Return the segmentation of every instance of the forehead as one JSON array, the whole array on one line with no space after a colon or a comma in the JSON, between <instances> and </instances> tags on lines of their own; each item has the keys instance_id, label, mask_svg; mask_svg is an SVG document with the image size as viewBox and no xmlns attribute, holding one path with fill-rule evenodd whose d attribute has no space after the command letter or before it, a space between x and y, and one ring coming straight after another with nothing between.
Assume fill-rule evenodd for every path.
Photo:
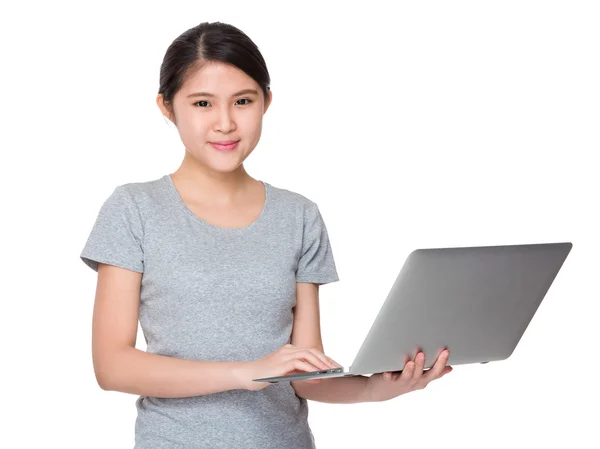
<instances>
[{"instance_id":1,"label":"forehead","mask_svg":"<svg viewBox=\"0 0 600 449\"><path fill-rule=\"evenodd\" d=\"M198 68L193 70L182 87L182 92L200 91L198 90L208 91L217 95L227 95L238 90L245 88L258 88L258 84L249 76L241 70L230 64L219 62L210 61L205 63Z\"/></svg>"}]
</instances>

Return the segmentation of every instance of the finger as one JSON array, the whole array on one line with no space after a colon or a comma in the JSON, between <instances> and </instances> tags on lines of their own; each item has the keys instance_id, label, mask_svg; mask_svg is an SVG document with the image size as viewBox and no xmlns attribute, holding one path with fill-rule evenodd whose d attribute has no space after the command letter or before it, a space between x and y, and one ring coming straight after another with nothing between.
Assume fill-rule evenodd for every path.
<instances>
[{"instance_id":1,"label":"finger","mask_svg":"<svg viewBox=\"0 0 600 449\"><path fill-rule=\"evenodd\" d=\"M313 350L309 349L303 349L292 353L292 357L299 359L304 359L312 364L316 367L315 370L321 370L329 368L328 363L323 360L324 356L320 357L318 353L313 352Z\"/></svg>"},{"instance_id":2,"label":"finger","mask_svg":"<svg viewBox=\"0 0 600 449\"><path fill-rule=\"evenodd\" d=\"M318 357L324 362L326 366L322 368L322 365L315 365L319 367L317 369L340 368L343 366L321 352L315 349L307 349ZM284 348L296 350L291 352L292 353L296 352L299 349L293 345L288 343Z\"/></svg>"},{"instance_id":3,"label":"finger","mask_svg":"<svg viewBox=\"0 0 600 449\"><path fill-rule=\"evenodd\" d=\"M406 381L410 381L412 378L414 371L415 367L415 363L414 361L411 361L407 362L402 371L402 375L401 373L400 378Z\"/></svg>"},{"instance_id":4,"label":"finger","mask_svg":"<svg viewBox=\"0 0 600 449\"><path fill-rule=\"evenodd\" d=\"M327 369L331 368L330 363L328 359L323 353L316 349L306 349L307 353L310 354L317 359L320 363L321 369Z\"/></svg>"},{"instance_id":5,"label":"finger","mask_svg":"<svg viewBox=\"0 0 600 449\"><path fill-rule=\"evenodd\" d=\"M341 365L334 360L327 356L326 356L332 366L332 367L337 368L341 367L343 365Z\"/></svg>"},{"instance_id":6,"label":"finger","mask_svg":"<svg viewBox=\"0 0 600 449\"><path fill-rule=\"evenodd\" d=\"M296 350L287 355L284 359L287 363L294 360L299 360L307 362L313 365L313 367L310 371L316 371L324 369L323 366L323 362L316 356L311 352L307 350Z\"/></svg>"},{"instance_id":7,"label":"finger","mask_svg":"<svg viewBox=\"0 0 600 449\"><path fill-rule=\"evenodd\" d=\"M330 358L322 352L317 349L311 349L312 352L316 355L322 360L323 360L326 365L327 369L331 368L335 368L340 366Z\"/></svg>"},{"instance_id":8,"label":"finger","mask_svg":"<svg viewBox=\"0 0 600 449\"><path fill-rule=\"evenodd\" d=\"M403 372L403 370L399 370L392 373L391 372L391 377L393 381L395 381L400 378ZM403 365L401 366L405 367L408 362L411 361L410 355L406 354L405 354L403 358Z\"/></svg>"},{"instance_id":9,"label":"finger","mask_svg":"<svg viewBox=\"0 0 600 449\"><path fill-rule=\"evenodd\" d=\"M449 373L453 370L453 367L451 366L446 366L444 369L443 373L442 371L442 376Z\"/></svg>"},{"instance_id":10,"label":"finger","mask_svg":"<svg viewBox=\"0 0 600 449\"><path fill-rule=\"evenodd\" d=\"M416 356L415 361L415 367L412 378L413 380L418 381L421 377L423 374L423 370L425 362L425 355L423 352L419 352Z\"/></svg>"},{"instance_id":11,"label":"finger","mask_svg":"<svg viewBox=\"0 0 600 449\"><path fill-rule=\"evenodd\" d=\"M302 360L298 359L293 359L287 363L286 368L288 373L293 370L296 369L301 371L302 372L308 372L319 371L312 365Z\"/></svg>"},{"instance_id":12,"label":"finger","mask_svg":"<svg viewBox=\"0 0 600 449\"><path fill-rule=\"evenodd\" d=\"M449 350L445 350L440 353L433 367L424 375L424 379L429 382L439 377L442 373L445 367L449 357Z\"/></svg>"}]
</instances>

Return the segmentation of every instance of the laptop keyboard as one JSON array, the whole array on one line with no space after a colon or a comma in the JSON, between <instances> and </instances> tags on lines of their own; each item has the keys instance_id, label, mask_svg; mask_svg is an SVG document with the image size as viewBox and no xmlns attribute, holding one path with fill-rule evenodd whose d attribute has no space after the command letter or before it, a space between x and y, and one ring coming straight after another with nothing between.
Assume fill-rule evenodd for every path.
<instances>
[{"instance_id":1,"label":"laptop keyboard","mask_svg":"<svg viewBox=\"0 0 600 449\"><path fill-rule=\"evenodd\" d=\"M333 373L342 372L343 370L343 368L335 368L333 369L324 370L320 371L313 372L310 374L318 374L329 373Z\"/></svg>"}]
</instances>

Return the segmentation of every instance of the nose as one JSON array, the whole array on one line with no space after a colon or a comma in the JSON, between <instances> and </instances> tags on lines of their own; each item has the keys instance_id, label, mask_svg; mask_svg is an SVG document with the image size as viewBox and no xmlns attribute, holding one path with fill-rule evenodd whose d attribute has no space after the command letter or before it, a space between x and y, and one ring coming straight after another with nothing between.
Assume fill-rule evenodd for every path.
<instances>
[{"instance_id":1,"label":"nose","mask_svg":"<svg viewBox=\"0 0 600 449\"><path fill-rule=\"evenodd\" d=\"M234 131L236 126L231 113L226 104L220 111L217 119L215 125L215 131L219 131L225 134Z\"/></svg>"}]
</instances>

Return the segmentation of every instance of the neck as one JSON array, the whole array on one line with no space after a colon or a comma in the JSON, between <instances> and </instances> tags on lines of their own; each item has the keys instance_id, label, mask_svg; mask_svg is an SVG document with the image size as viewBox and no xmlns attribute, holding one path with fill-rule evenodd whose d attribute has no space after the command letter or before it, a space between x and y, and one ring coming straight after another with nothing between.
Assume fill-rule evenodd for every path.
<instances>
[{"instance_id":1,"label":"neck","mask_svg":"<svg viewBox=\"0 0 600 449\"><path fill-rule=\"evenodd\" d=\"M242 164L231 172L222 172L216 171L198 163L186 154L181 166L170 176L177 187L187 194L193 197L194 201L201 204L219 206L226 206L237 202L246 196L249 190L256 181L256 180L249 175Z\"/></svg>"}]
</instances>

